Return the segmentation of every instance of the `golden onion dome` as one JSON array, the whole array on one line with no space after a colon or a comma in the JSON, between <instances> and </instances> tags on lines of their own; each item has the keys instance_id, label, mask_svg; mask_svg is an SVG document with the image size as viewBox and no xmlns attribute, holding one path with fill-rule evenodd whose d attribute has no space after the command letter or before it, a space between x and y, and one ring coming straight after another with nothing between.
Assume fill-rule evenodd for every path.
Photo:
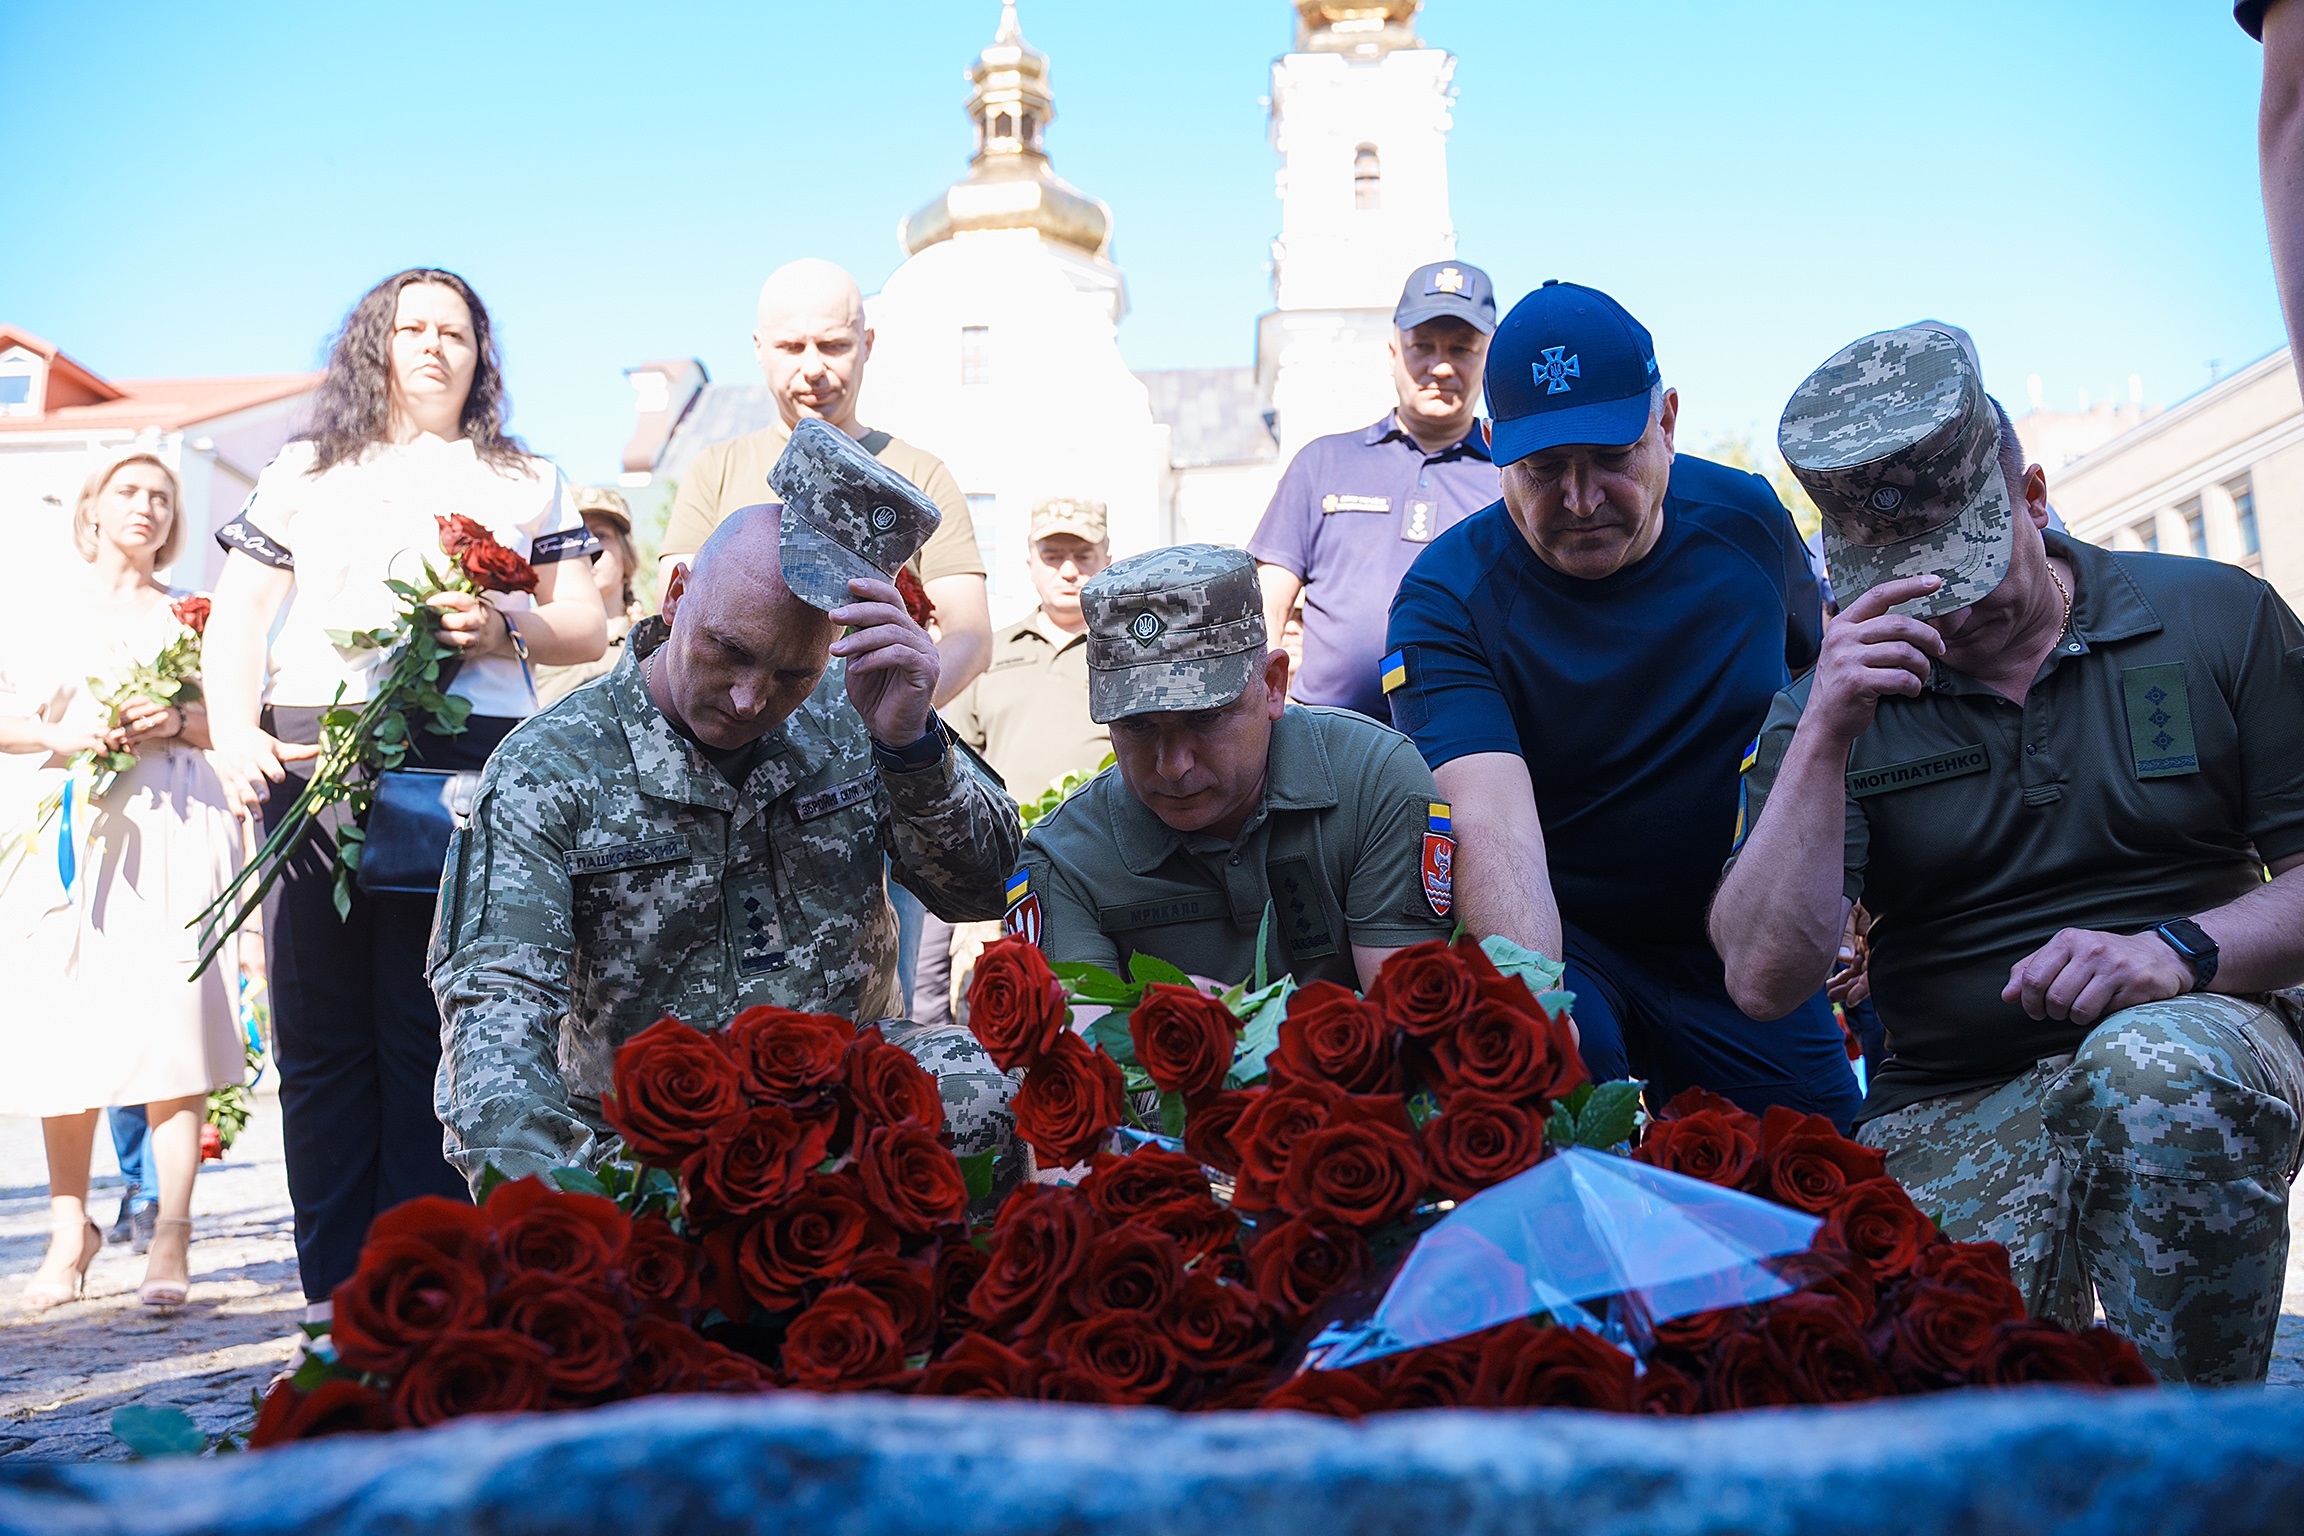
<instances>
[{"instance_id":1,"label":"golden onion dome","mask_svg":"<svg viewBox=\"0 0 2304 1536\"><path fill-rule=\"evenodd\" d=\"M1297 52L1340 52L1360 55L1381 54L1396 49L1422 47L1413 26L1423 0L1296 0L1299 22Z\"/></svg>"},{"instance_id":2,"label":"golden onion dome","mask_svg":"<svg viewBox=\"0 0 2304 1536\"><path fill-rule=\"evenodd\" d=\"M911 255L963 231L1033 228L1046 237L1099 257L1109 248L1112 215L1104 204L1069 186L1054 174L1044 146L1044 135L1054 115L1048 60L1023 39L1013 0L1004 4L998 33L966 75L973 89L966 108L977 133L968 176L902 221L898 238Z\"/></svg>"}]
</instances>

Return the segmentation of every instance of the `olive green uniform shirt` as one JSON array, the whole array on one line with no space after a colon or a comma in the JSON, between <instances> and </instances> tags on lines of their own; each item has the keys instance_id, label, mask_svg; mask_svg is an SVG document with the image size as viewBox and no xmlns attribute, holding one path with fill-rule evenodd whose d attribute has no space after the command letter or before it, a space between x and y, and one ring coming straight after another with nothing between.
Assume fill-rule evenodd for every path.
<instances>
[{"instance_id":1,"label":"olive green uniform shirt","mask_svg":"<svg viewBox=\"0 0 2304 1536\"><path fill-rule=\"evenodd\" d=\"M1052 961L1082 961L1123 972L1131 953L1148 952L1193 974L1231 983L1254 974L1257 936L1269 901L1272 909L1271 972L1292 972L1300 984L1325 979L1358 990L1351 945L1390 949L1449 935L1453 921L1435 914L1423 885L1424 844L1436 792L1432 776L1409 739L1352 711L1291 704L1273 727L1263 800L1235 841L1172 831L1126 789L1116 768L1105 772L1033 828L1025 843L1024 868L1042 906L1042 949Z\"/></svg>"},{"instance_id":2,"label":"olive green uniform shirt","mask_svg":"<svg viewBox=\"0 0 2304 1536\"><path fill-rule=\"evenodd\" d=\"M988 670L973 679L942 713L957 736L981 753L1018 801L1031 801L1069 773L1094 771L1111 751L1109 728L1092 721L1089 710L1086 631L1065 638L1061 645L1043 633L1035 613L995 634Z\"/></svg>"},{"instance_id":3,"label":"olive green uniform shirt","mask_svg":"<svg viewBox=\"0 0 2304 1536\"><path fill-rule=\"evenodd\" d=\"M674 728L651 699L639 664L668 634L661 618L636 626L618 670L520 725L487 762L470 822L451 842L427 971L444 1021L436 1099L449 1161L475 1180L490 1163L515 1177L557 1164L597 1162L608 1136L598 1108L619 1045L665 1014L714 1030L748 1006L770 1004L871 1022L899 1014L895 920L884 891L887 871L951 921L997 918L1022 839L1015 805L956 751L915 772L881 767L835 661L816 692L762 742L766 749L738 787ZM947 1083L947 1111L957 1133L969 1130Z\"/></svg>"},{"instance_id":4,"label":"olive green uniform shirt","mask_svg":"<svg viewBox=\"0 0 2304 1536\"><path fill-rule=\"evenodd\" d=\"M735 509L778 500L766 478L783 451L790 435L778 421L753 433L702 448L681 476L660 547L660 556L689 556L698 552L713 530ZM866 450L929 496L941 512L941 523L909 565L925 584L948 576L986 574L965 495L942 460L885 432L871 431L858 440Z\"/></svg>"},{"instance_id":5,"label":"olive green uniform shirt","mask_svg":"<svg viewBox=\"0 0 2304 1536\"><path fill-rule=\"evenodd\" d=\"M1844 892L1872 912L1870 980L1892 1053L1873 1083L1864 1114L1873 1118L1931 1097L2006 1083L2042 1059L2075 1051L2087 1030L2066 1019L2035 1020L1999 996L2013 965L2067 927L2129 935L2223 905L2262 883L2265 864L2304 852L2304 627L2271 587L2242 570L2203 558L2109 552L2050 533L2047 546L2077 572L2071 621L2022 705L1939 663L1918 698L1886 698L1848 760ZM1744 774L1744 827L1757 824L1809 693L1806 679L1777 695Z\"/></svg>"}]
</instances>

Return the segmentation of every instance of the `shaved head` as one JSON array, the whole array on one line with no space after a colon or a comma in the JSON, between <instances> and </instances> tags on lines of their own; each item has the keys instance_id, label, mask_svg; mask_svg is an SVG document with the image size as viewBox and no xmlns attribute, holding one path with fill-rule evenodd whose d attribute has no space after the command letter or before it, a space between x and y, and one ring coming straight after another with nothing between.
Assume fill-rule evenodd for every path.
<instances>
[{"instance_id":1,"label":"shaved head","mask_svg":"<svg viewBox=\"0 0 2304 1536\"><path fill-rule=\"evenodd\" d=\"M866 324L862 294L854 279L836 264L809 257L779 268L761 287L754 340L756 356L787 431L804 419L818 419L855 437L864 435L856 410L874 334Z\"/></svg>"},{"instance_id":2,"label":"shaved head","mask_svg":"<svg viewBox=\"0 0 2304 1536\"><path fill-rule=\"evenodd\" d=\"M756 505L735 511L716 528L692 562L675 568L662 607L673 633L651 660L650 696L677 727L708 748L735 750L779 727L815 689L829 662L829 647L839 630L826 614L793 594L780 573L780 508Z\"/></svg>"},{"instance_id":3,"label":"shaved head","mask_svg":"<svg viewBox=\"0 0 2304 1536\"><path fill-rule=\"evenodd\" d=\"M854 278L837 264L818 258L801 258L774 271L763 284L757 306L758 323L763 327L798 316L823 317L845 321L861 331L863 324L863 295Z\"/></svg>"}]
</instances>

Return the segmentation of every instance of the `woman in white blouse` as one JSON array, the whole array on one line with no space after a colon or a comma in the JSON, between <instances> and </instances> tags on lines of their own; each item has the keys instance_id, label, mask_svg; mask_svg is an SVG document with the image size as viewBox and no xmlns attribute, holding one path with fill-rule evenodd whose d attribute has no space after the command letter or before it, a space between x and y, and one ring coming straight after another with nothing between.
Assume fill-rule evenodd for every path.
<instances>
[{"instance_id":1,"label":"woman in white blouse","mask_svg":"<svg viewBox=\"0 0 2304 1536\"><path fill-rule=\"evenodd\" d=\"M385 581L443 563L434 517L462 513L536 566L536 593L438 596L438 635L462 655L451 693L471 701L467 731L452 738L420 732L413 767L473 769L536 704L531 667L597 659L605 647L604 618L583 557L595 546L556 469L506 434L502 371L484 305L459 276L421 268L388 277L359 300L335 340L307 438L287 445L218 540L227 548L204 650L211 730L225 774L274 827L304 787L323 713L335 699L365 700L382 657L337 649L327 634L387 624L398 606ZM464 1180L445 1163L431 1097L440 1049L438 1014L423 975L432 899L355 893L348 918L334 907L331 826L313 832L283 881L266 932L287 1167L305 1295L313 1318L325 1317L331 1290L351 1274L373 1215L418 1194L468 1199Z\"/></svg>"}]
</instances>

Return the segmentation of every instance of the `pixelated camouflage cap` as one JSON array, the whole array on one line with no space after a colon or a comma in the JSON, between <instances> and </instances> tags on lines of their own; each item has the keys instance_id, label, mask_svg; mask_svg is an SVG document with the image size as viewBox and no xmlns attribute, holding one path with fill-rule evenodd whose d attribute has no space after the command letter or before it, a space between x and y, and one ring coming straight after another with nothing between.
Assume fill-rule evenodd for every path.
<instances>
[{"instance_id":1,"label":"pixelated camouflage cap","mask_svg":"<svg viewBox=\"0 0 2304 1536\"><path fill-rule=\"evenodd\" d=\"M1080 597L1088 628L1089 705L1091 719L1099 725L1134 714L1216 708L1236 701L1266 657L1266 632L1255 562L1244 550L1195 544L1163 548L1118 562L1084 583Z\"/></svg>"},{"instance_id":2,"label":"pixelated camouflage cap","mask_svg":"<svg viewBox=\"0 0 2304 1536\"><path fill-rule=\"evenodd\" d=\"M940 524L941 514L932 499L840 430L814 419L800 421L767 478L782 503L780 546L784 579L793 592L812 605L828 611L855 600L847 585L853 579L894 580L895 572L919 551Z\"/></svg>"},{"instance_id":3,"label":"pixelated camouflage cap","mask_svg":"<svg viewBox=\"0 0 2304 1536\"><path fill-rule=\"evenodd\" d=\"M1058 535L1070 535L1092 544L1106 543L1108 532L1107 508L1103 502L1089 499L1059 497L1043 501L1033 508L1028 525L1028 540L1035 541Z\"/></svg>"},{"instance_id":4,"label":"pixelated camouflage cap","mask_svg":"<svg viewBox=\"0 0 2304 1536\"><path fill-rule=\"evenodd\" d=\"M1982 383L1971 346L1940 324L1925 323L1863 337L1829 358L1794 391L1779 426L1779 450L1822 514L1824 549L1836 600L1844 607L1875 585L1905 577L1936 573L1945 584L1932 596L1897 606L1897 612L1933 618L1973 604L1994 590L2006 576L2013 544L2013 506L1998 464L1998 417Z\"/></svg>"}]
</instances>

